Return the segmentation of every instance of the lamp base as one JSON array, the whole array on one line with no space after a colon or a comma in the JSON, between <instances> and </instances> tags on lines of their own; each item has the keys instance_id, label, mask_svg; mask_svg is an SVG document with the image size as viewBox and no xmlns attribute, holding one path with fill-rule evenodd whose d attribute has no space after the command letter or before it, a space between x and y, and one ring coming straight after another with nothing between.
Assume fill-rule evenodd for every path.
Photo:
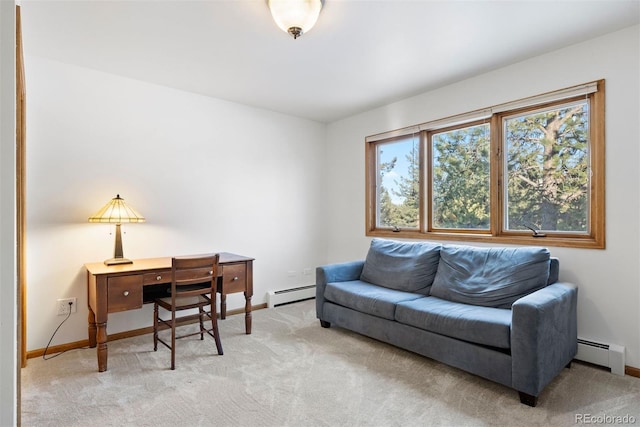
<instances>
[{"instance_id":1,"label":"lamp base","mask_svg":"<svg viewBox=\"0 0 640 427\"><path fill-rule=\"evenodd\" d=\"M111 259L105 260L104 263L106 265L112 265L127 264L131 264L134 262L130 260L125 258L113 258Z\"/></svg>"}]
</instances>

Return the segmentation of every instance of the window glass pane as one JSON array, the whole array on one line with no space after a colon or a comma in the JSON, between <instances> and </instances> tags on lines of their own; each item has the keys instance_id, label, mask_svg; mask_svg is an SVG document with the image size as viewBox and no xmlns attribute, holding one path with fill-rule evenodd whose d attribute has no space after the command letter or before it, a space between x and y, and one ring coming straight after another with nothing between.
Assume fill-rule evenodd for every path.
<instances>
[{"instance_id":1,"label":"window glass pane","mask_svg":"<svg viewBox=\"0 0 640 427\"><path fill-rule=\"evenodd\" d=\"M376 151L377 191L377 227L419 228L419 209L420 203L419 190L419 137L410 136L391 142L377 144Z\"/></svg>"},{"instance_id":2,"label":"window glass pane","mask_svg":"<svg viewBox=\"0 0 640 427\"><path fill-rule=\"evenodd\" d=\"M490 226L490 166L489 162L490 146L490 124L482 124L432 134L431 138L432 148L432 227L444 229L477 229L488 230Z\"/></svg>"},{"instance_id":3,"label":"window glass pane","mask_svg":"<svg viewBox=\"0 0 640 427\"><path fill-rule=\"evenodd\" d=\"M505 226L507 230L524 230L529 227L545 231L588 232L589 192L589 103L585 100L546 110L531 112L524 115L507 117L504 121L507 184L506 189L506 222Z\"/></svg>"}]
</instances>

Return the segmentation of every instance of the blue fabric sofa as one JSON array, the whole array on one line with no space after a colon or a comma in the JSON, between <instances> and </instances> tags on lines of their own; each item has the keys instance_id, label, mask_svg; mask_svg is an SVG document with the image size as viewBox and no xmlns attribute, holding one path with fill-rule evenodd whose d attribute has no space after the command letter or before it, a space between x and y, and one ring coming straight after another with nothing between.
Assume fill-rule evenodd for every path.
<instances>
[{"instance_id":1,"label":"blue fabric sofa","mask_svg":"<svg viewBox=\"0 0 640 427\"><path fill-rule=\"evenodd\" d=\"M478 247L458 245L444 245L428 242L404 242L380 239L373 239L365 260L322 266L316 270L316 312L322 326L328 328L333 324L425 356L515 389L519 392L521 402L534 407L542 390L565 367L569 367L577 349L577 286L558 282L559 262L546 248L534 247Z\"/></svg>"}]
</instances>

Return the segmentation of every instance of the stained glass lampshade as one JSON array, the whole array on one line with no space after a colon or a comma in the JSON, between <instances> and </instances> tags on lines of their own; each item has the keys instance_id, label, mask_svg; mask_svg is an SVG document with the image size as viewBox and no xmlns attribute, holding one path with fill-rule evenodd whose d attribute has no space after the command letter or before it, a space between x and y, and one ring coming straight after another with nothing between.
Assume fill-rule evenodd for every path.
<instances>
[{"instance_id":1,"label":"stained glass lampshade","mask_svg":"<svg viewBox=\"0 0 640 427\"><path fill-rule=\"evenodd\" d=\"M123 199L118 195L112 199L108 203L93 215L88 218L88 221L94 223L116 223L116 229L114 257L103 262L107 265L124 264L132 263L132 261L123 257L122 241L121 234L121 223L145 222L145 218L134 209L125 203Z\"/></svg>"}]
</instances>

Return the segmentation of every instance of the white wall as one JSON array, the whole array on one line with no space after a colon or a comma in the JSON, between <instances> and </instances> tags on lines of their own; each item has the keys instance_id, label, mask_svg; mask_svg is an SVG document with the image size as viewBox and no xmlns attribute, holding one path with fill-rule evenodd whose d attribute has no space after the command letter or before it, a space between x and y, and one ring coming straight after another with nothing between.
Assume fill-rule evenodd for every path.
<instances>
[{"instance_id":1,"label":"white wall","mask_svg":"<svg viewBox=\"0 0 640 427\"><path fill-rule=\"evenodd\" d=\"M547 54L328 125L327 148L328 206L335 208L328 210L328 258L330 262L364 258L370 239L365 237L365 177L364 140L365 136L477 109L603 78L606 82L606 250L550 248L552 255L561 258L561 280L573 282L579 286L578 331L580 336L600 341L625 345L628 366L640 367L640 177L639 172L640 66L639 27L635 26L609 35Z\"/></svg>"},{"instance_id":2,"label":"white wall","mask_svg":"<svg viewBox=\"0 0 640 427\"><path fill-rule=\"evenodd\" d=\"M0 426L11 426L17 424L19 417L17 410L18 386L17 327L17 313L15 229L16 224L15 217L16 208L15 201L15 119L15 3L11 1L0 1L0 206L0 373Z\"/></svg>"},{"instance_id":3,"label":"white wall","mask_svg":"<svg viewBox=\"0 0 640 427\"><path fill-rule=\"evenodd\" d=\"M314 282L314 276L302 276L302 271L324 262L326 251L323 210L325 125L310 121L141 82L28 55L28 33L25 28L26 76L28 84L27 209L28 350L44 348L58 323L65 317L56 315L56 298L77 297L79 309L59 331L52 345L87 339L86 276L83 264L113 257L114 225L87 223L87 218L118 193L148 220L143 224L123 224L124 256L138 258L223 251L255 257L253 305L265 302L267 290ZM108 333L113 333L152 325L152 306L138 310L109 316ZM228 310L245 307L241 293L228 297ZM288 271L297 271L297 277L289 277Z\"/></svg>"}]
</instances>

